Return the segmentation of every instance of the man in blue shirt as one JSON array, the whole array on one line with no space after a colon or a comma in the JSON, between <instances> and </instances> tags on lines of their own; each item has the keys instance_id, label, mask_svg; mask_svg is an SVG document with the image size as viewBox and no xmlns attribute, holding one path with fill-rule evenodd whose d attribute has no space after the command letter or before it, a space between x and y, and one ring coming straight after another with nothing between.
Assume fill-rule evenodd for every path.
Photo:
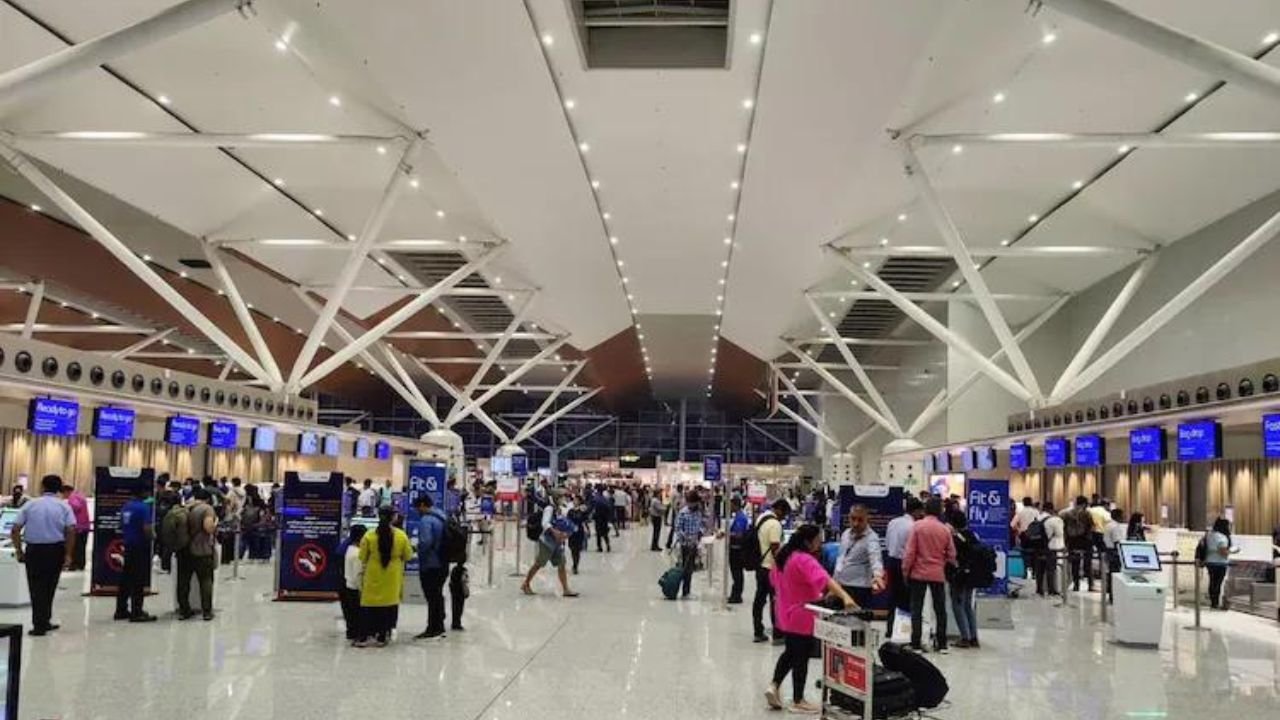
<instances>
[{"instance_id":1,"label":"man in blue shirt","mask_svg":"<svg viewBox=\"0 0 1280 720\"><path fill-rule=\"evenodd\" d=\"M743 543L750 528L750 522L743 508L742 499L735 494L730 501L730 506L732 515L729 526L729 564L732 581L731 589L727 602L731 604L741 604L744 576Z\"/></svg>"},{"instance_id":2,"label":"man in blue shirt","mask_svg":"<svg viewBox=\"0 0 1280 720\"><path fill-rule=\"evenodd\" d=\"M419 639L433 639L445 636L444 623L445 611L443 589L448 576L448 565L444 550L445 533L447 520L443 512L434 506L433 498L424 494L417 497L414 502L414 507L420 515L417 551L421 585L427 605L428 617L426 629L415 637Z\"/></svg>"},{"instance_id":3,"label":"man in blue shirt","mask_svg":"<svg viewBox=\"0 0 1280 720\"><path fill-rule=\"evenodd\" d=\"M25 564L31 601L33 628L28 633L33 636L43 636L60 626L51 622L52 604L62 570L72 565L74 555L75 535L75 522L71 507L58 496L63 483L58 475L47 475L42 480L42 496L24 503L11 530L11 538L17 561Z\"/></svg>"},{"instance_id":4,"label":"man in blue shirt","mask_svg":"<svg viewBox=\"0 0 1280 720\"><path fill-rule=\"evenodd\" d=\"M124 546L123 566L117 591L117 601L114 619L135 622L154 622L158 618L145 612L143 606L145 590L150 581L151 555L151 543L154 536L153 506L148 500L151 494L146 482L135 487L130 501L123 506L120 513L120 533Z\"/></svg>"}]
</instances>

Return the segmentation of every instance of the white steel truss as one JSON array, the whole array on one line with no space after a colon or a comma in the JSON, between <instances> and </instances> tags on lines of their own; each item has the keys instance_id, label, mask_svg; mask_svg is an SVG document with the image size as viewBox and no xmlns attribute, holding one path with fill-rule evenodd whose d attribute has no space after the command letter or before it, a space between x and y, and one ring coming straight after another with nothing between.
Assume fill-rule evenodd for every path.
<instances>
[{"instance_id":1,"label":"white steel truss","mask_svg":"<svg viewBox=\"0 0 1280 720\"><path fill-rule=\"evenodd\" d=\"M872 419L881 424L895 436L902 436L902 429L896 417L847 344L837 342L836 347L839 353L873 402L878 413L867 412ZM827 335L833 337L839 337L839 332L814 298L806 294L806 301L813 314ZM800 350L802 363L810 364L817 371L828 372L819 364L809 355ZM869 409L861 407L861 397L853 402L866 412ZM851 400L857 396L850 393Z\"/></svg>"},{"instance_id":2,"label":"white steel truss","mask_svg":"<svg viewBox=\"0 0 1280 720\"><path fill-rule=\"evenodd\" d=\"M457 401L463 398L460 389L445 379L425 362L418 358L411 358L419 369ZM504 444L509 444L511 440L510 436L480 407L472 409L472 414ZM452 423L445 422L445 426L451 426Z\"/></svg>"},{"instance_id":3,"label":"white steel truss","mask_svg":"<svg viewBox=\"0 0 1280 720\"><path fill-rule=\"evenodd\" d=\"M603 389L597 387L573 400L567 403L558 410L547 416L527 429L523 429L511 440L517 444L531 437L542 429L596 396Z\"/></svg>"}]
</instances>

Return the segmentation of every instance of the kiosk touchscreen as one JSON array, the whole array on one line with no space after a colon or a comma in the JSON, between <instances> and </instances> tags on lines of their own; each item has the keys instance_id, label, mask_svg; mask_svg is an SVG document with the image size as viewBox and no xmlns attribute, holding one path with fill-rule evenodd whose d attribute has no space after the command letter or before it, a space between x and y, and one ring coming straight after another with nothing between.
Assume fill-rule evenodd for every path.
<instances>
[{"instance_id":1,"label":"kiosk touchscreen","mask_svg":"<svg viewBox=\"0 0 1280 720\"><path fill-rule=\"evenodd\" d=\"M1158 646L1161 640L1166 596L1164 587L1159 581L1162 566L1157 545L1149 542L1118 542L1117 549L1122 571L1113 573L1112 577L1114 593L1114 637L1117 642L1139 645Z\"/></svg>"},{"instance_id":2,"label":"kiosk touchscreen","mask_svg":"<svg viewBox=\"0 0 1280 720\"><path fill-rule=\"evenodd\" d=\"M10 534L19 514L19 510L15 508L6 508L0 511L0 607L19 607L29 605L30 601L27 580L24 566L17 562Z\"/></svg>"}]
</instances>

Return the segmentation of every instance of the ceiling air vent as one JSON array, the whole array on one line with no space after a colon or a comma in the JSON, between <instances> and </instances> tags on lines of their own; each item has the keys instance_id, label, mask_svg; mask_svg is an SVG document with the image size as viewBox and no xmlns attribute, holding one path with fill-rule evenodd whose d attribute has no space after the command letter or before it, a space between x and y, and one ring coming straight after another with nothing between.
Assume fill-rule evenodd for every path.
<instances>
[{"instance_id":1,"label":"ceiling air vent","mask_svg":"<svg viewBox=\"0 0 1280 720\"><path fill-rule=\"evenodd\" d=\"M730 0L574 0L573 5L588 68L725 68L728 64L728 44Z\"/></svg>"}]
</instances>

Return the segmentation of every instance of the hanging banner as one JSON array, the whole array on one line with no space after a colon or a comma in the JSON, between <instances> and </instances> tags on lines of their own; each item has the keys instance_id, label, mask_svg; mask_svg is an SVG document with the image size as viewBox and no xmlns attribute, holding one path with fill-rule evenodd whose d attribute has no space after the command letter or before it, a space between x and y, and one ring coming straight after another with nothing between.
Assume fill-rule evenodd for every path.
<instances>
[{"instance_id":1,"label":"hanging banner","mask_svg":"<svg viewBox=\"0 0 1280 720\"><path fill-rule=\"evenodd\" d=\"M121 536L121 509L132 499L135 489L140 487L149 488L154 484L154 469L150 468L95 467L94 508L93 526L94 530L90 591L91 595L116 595L124 562L124 542Z\"/></svg>"},{"instance_id":2,"label":"hanging banner","mask_svg":"<svg viewBox=\"0 0 1280 720\"><path fill-rule=\"evenodd\" d=\"M336 555L341 538L343 473L322 471L287 471L281 496L279 550L277 554L276 600L336 600L342 581L342 559Z\"/></svg>"},{"instance_id":3,"label":"hanging banner","mask_svg":"<svg viewBox=\"0 0 1280 720\"><path fill-rule=\"evenodd\" d=\"M995 581L989 588L977 590L981 596L1003 597L1007 595L1007 572L1006 561L1008 550L1010 518L1009 505L1009 480L990 480L969 478L967 482L967 511L969 527L980 541L994 550L996 555Z\"/></svg>"},{"instance_id":4,"label":"hanging banner","mask_svg":"<svg viewBox=\"0 0 1280 720\"><path fill-rule=\"evenodd\" d=\"M722 482L723 462L723 458L718 455L704 455L702 463L703 465L703 480L712 485L717 485Z\"/></svg>"},{"instance_id":5,"label":"hanging banner","mask_svg":"<svg viewBox=\"0 0 1280 720\"><path fill-rule=\"evenodd\" d=\"M416 459L409 462L406 496L407 510L405 514L405 530L412 546L417 549L420 517L414 507L417 498L424 495L431 498L434 506L443 510L445 506L445 492L448 473L447 464L441 461ZM415 551L414 557L406 564L405 574L416 574L419 569L419 561Z\"/></svg>"}]
</instances>

